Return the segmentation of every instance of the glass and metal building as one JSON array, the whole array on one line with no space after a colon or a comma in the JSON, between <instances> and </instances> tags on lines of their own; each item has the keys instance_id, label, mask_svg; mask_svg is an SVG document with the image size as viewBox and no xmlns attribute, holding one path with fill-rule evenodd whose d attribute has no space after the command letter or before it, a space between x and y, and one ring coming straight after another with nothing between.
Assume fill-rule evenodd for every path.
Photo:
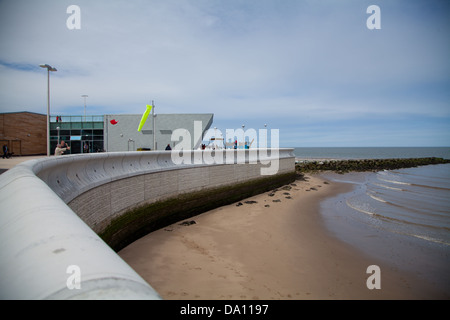
<instances>
[{"instance_id":1,"label":"glass and metal building","mask_svg":"<svg viewBox=\"0 0 450 320\"><path fill-rule=\"evenodd\" d=\"M65 115L61 116L50 116L50 146L51 154L53 154L57 144L63 141L70 146L70 151L66 151L65 154L72 154L87 153L100 152L104 151L104 116L102 115L77 116L73 115Z\"/></svg>"},{"instance_id":2,"label":"glass and metal building","mask_svg":"<svg viewBox=\"0 0 450 320\"><path fill-rule=\"evenodd\" d=\"M206 131L210 128L213 120L213 114L160 114L150 116L139 133L137 128L142 116L141 114L117 114L113 115L91 115L85 116L67 115L50 117L50 154L54 155L57 144L63 141L71 148L63 154L73 154L103 152L117 152L143 150L164 150L168 144L173 148L177 142L171 140L172 133L178 129L186 130L190 145L194 149L198 148Z\"/></svg>"},{"instance_id":3,"label":"glass and metal building","mask_svg":"<svg viewBox=\"0 0 450 320\"><path fill-rule=\"evenodd\" d=\"M213 114L163 114L151 115L141 131L137 131L142 115L138 114L111 114L109 115L74 115L50 116L50 154L54 155L57 144L63 141L71 148L63 154L74 154L104 152L115 152L149 150L163 150L169 145L173 148L178 141L172 141L172 134L179 129L183 129L193 150L199 148L205 134L209 129L213 121ZM29 155L46 154L47 150L46 134L47 132L46 115L28 112L18 112L14 113L0 113L0 142L8 147L9 151L15 156L22 155ZM177 137L173 139L182 139L185 143L184 138Z\"/></svg>"}]
</instances>

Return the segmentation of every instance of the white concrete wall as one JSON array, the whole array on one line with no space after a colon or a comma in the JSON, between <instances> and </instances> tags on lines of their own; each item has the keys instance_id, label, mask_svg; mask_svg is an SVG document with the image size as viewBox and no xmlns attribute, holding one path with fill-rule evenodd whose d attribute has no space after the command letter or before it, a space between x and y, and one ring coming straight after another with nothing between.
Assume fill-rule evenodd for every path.
<instances>
[{"instance_id":1,"label":"white concrete wall","mask_svg":"<svg viewBox=\"0 0 450 320\"><path fill-rule=\"evenodd\" d=\"M36 165L40 165L39 161L30 161L7 171L0 176L0 239L1 243L0 258L0 299L156 299L160 296L130 267L98 237L96 233L83 222L45 182L36 177L33 171ZM80 270L81 289L69 289L66 282L75 274L67 273L67 269L75 264Z\"/></svg>"},{"instance_id":2,"label":"white concrete wall","mask_svg":"<svg viewBox=\"0 0 450 320\"><path fill-rule=\"evenodd\" d=\"M199 161L195 164L193 159L202 159L202 151L188 152L192 163L175 165L171 160L171 152L135 152L90 154L53 157L25 162L6 172L0 176L0 239L2 246L0 253L0 299L53 299L79 298L160 299L159 295L130 267L101 240L95 232L101 230L116 216L134 206L182 193L253 179L261 175L262 164L246 150L233 150L233 164L209 165ZM278 155L274 153L279 161L279 173L293 172L295 168L293 149L280 149ZM81 273L81 289L69 289L66 282L71 275L65 271L72 265L79 266Z\"/></svg>"},{"instance_id":3,"label":"white concrete wall","mask_svg":"<svg viewBox=\"0 0 450 320\"><path fill-rule=\"evenodd\" d=\"M153 125L152 114L150 114L141 131L137 131L142 115L143 114L129 114L127 115L105 115L104 119L105 135L105 149L109 152L135 151L139 148L149 148L153 150ZM164 150L169 143L173 148L176 142L171 140L172 132L180 128L184 128L190 133L191 139L191 147L195 148L197 141L193 140L196 133L200 139L200 143L204 134L212 124L213 118L213 114L157 114L155 119L156 133L156 150ZM199 121L203 124L198 133L194 128L194 121ZM109 122L114 119L118 122L114 126Z\"/></svg>"}]
</instances>

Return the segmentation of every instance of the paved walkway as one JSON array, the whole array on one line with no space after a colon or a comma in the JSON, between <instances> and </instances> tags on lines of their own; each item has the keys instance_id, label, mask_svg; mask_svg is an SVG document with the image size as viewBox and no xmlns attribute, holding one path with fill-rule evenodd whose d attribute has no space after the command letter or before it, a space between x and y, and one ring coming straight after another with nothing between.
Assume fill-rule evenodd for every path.
<instances>
[{"instance_id":1,"label":"paved walkway","mask_svg":"<svg viewBox=\"0 0 450 320\"><path fill-rule=\"evenodd\" d=\"M43 155L39 155L41 156L18 156L12 157L8 159L4 159L0 157L0 174L20 163L26 161L34 159L44 158L47 156Z\"/></svg>"}]
</instances>

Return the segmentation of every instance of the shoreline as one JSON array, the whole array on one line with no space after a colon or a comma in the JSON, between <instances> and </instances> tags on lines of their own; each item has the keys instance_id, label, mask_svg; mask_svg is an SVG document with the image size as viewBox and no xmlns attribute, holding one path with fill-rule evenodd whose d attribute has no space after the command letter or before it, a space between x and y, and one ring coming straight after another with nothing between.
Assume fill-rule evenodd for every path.
<instances>
[{"instance_id":1,"label":"shoreline","mask_svg":"<svg viewBox=\"0 0 450 320\"><path fill-rule=\"evenodd\" d=\"M285 188L280 188L275 192L267 192L241 201L242 205L232 204L203 213L188 220L196 223L183 225L181 221L147 235L117 253L165 299L217 300L226 299L248 300L329 299L434 299L433 289L418 281L413 274L402 272L341 241L326 228L320 213L320 204L324 199L351 191L353 186L328 180L325 176L308 174L306 181L297 181ZM367 288L366 281L370 275L366 272L368 265L379 265L382 273L382 285L380 290Z\"/></svg>"},{"instance_id":2,"label":"shoreline","mask_svg":"<svg viewBox=\"0 0 450 320\"><path fill-rule=\"evenodd\" d=\"M375 220L368 219L364 220L365 213L361 216L348 206L347 201L353 197L358 197L363 194L367 195L368 181L377 173L359 172L353 172L343 175L336 173L327 173L326 177L334 181L347 183L353 185L354 189L347 193L339 194L334 197L330 197L321 202L323 220L329 231L336 235L336 237L361 251L369 253L371 257L377 261L383 261L392 268L398 271L399 275L403 273L408 274L410 278L415 280L411 282L411 290L422 290L426 299L450 299L448 268L448 244L425 241L419 236L415 236L408 231L383 226L382 218Z\"/></svg>"}]
</instances>

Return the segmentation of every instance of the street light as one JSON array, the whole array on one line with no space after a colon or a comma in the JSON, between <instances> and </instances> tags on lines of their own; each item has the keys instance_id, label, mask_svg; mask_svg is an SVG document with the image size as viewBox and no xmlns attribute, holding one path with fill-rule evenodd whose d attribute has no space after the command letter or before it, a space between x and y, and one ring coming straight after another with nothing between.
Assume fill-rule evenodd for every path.
<instances>
[{"instance_id":1,"label":"street light","mask_svg":"<svg viewBox=\"0 0 450 320\"><path fill-rule=\"evenodd\" d=\"M47 70L47 84L48 88L47 97L47 156L50 156L50 76L49 78L50 71L55 72L57 71L57 69L47 64L41 64L40 67L48 69Z\"/></svg>"},{"instance_id":2,"label":"street light","mask_svg":"<svg viewBox=\"0 0 450 320\"><path fill-rule=\"evenodd\" d=\"M85 123L86 121L86 98L89 96L87 95L82 95L80 96L84 98L84 109Z\"/></svg>"}]
</instances>

